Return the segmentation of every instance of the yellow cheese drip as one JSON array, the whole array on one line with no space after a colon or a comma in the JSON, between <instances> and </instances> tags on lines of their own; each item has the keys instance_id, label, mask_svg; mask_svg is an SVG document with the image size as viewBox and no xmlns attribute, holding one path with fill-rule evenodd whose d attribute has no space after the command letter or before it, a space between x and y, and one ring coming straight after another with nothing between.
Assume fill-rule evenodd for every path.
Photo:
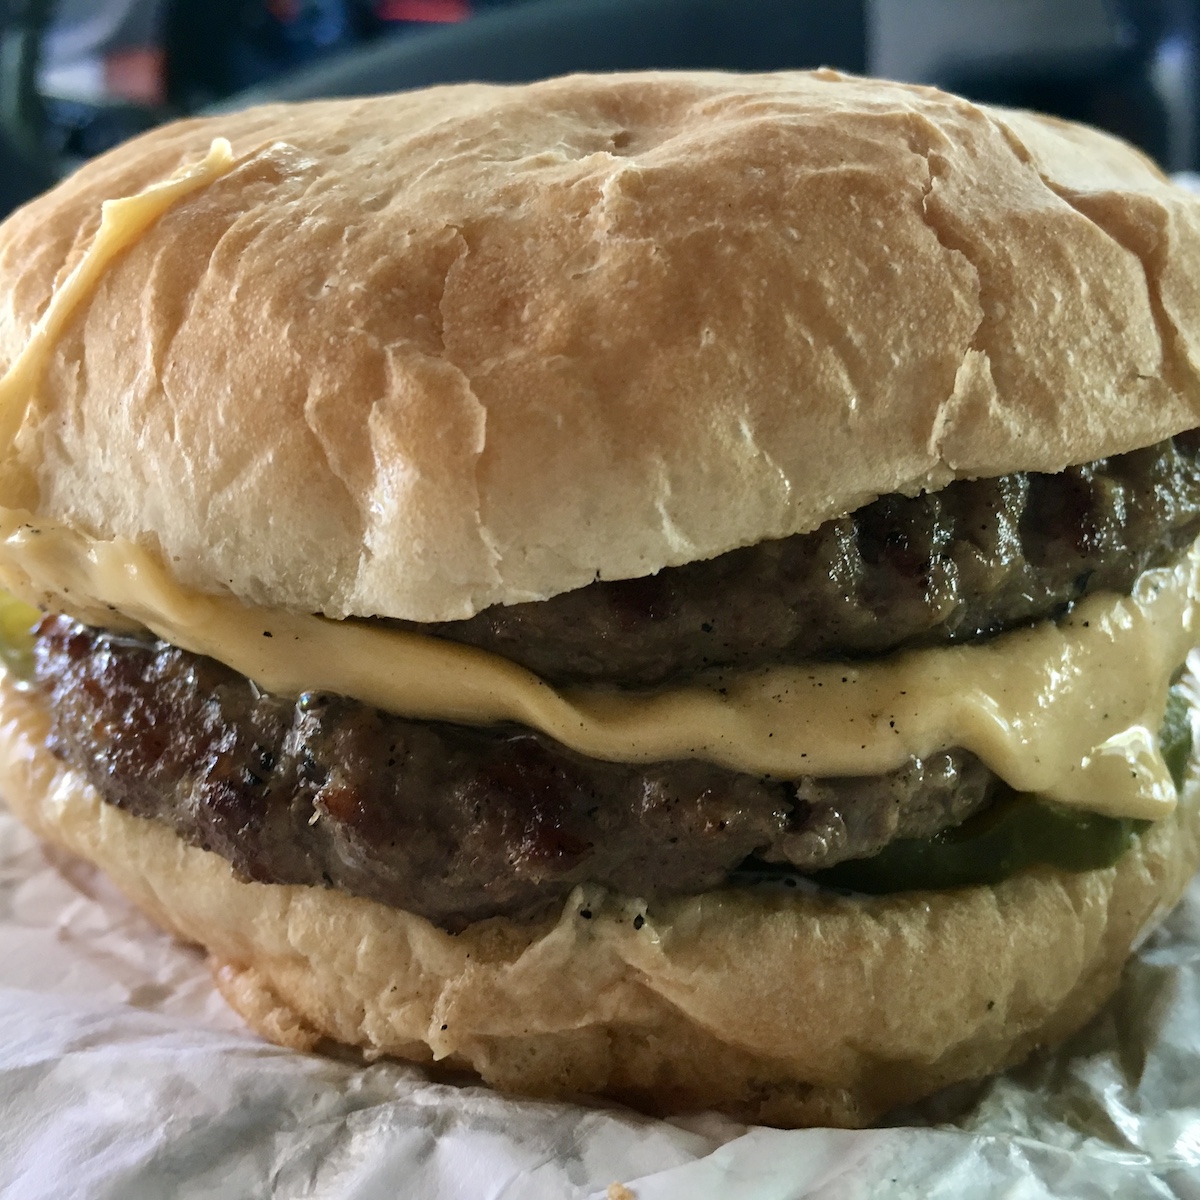
<instances>
[{"instance_id":1,"label":"yellow cheese drip","mask_svg":"<svg viewBox=\"0 0 1200 1200\"><path fill-rule=\"evenodd\" d=\"M0 381L0 447L11 447L31 401L42 379L48 357L80 303L88 297L114 258L137 242L147 229L180 199L204 187L233 168L232 145L224 137L213 140L207 155L201 162L132 196L103 202L100 226L89 248L52 297L51 302L34 327L26 345Z\"/></svg>"},{"instance_id":2,"label":"yellow cheese drip","mask_svg":"<svg viewBox=\"0 0 1200 1200\"><path fill-rule=\"evenodd\" d=\"M633 763L697 757L739 770L782 777L873 774L897 768L910 757L957 745L974 752L1013 787L1108 815L1156 819L1172 811L1176 794L1155 740L1172 674L1197 642L1200 548L1194 547L1179 565L1144 573L1129 597L1097 596L1080 603L1069 619L1006 634L983 643L915 651L852 667L826 663L715 676L685 687L644 694L600 688L559 691L502 657L379 625L248 607L230 595L205 595L179 586L157 557L128 541L92 539L49 519L14 509L0 509L0 583L23 599L104 627L145 628L177 646L218 659L271 692L292 697L305 690L332 691L405 716L472 723L519 722L591 757ZM11 442L62 327L112 260L174 202L230 168L229 144L217 141L204 164L139 196L108 203L94 243L53 299L26 348L0 383L0 431Z\"/></svg>"}]
</instances>

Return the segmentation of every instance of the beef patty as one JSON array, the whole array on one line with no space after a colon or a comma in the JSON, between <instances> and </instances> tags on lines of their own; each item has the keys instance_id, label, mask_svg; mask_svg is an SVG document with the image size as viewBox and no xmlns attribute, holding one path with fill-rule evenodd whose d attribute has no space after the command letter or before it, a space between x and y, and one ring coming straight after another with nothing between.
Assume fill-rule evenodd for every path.
<instances>
[{"instance_id":1,"label":"beef patty","mask_svg":"<svg viewBox=\"0 0 1200 1200\"><path fill-rule=\"evenodd\" d=\"M977 638L1060 612L1083 595L1098 591L1127 592L1140 571L1163 563L1200 533L1200 431L1192 431L1152 447L1076 467L1057 475L1023 474L953 483L937 493L915 497L886 496L809 534L764 543L636 580L598 583L540 602L490 608L468 620L423 627L424 631L493 651L556 683L599 681L650 686L713 666L745 667L826 657L876 655L896 648Z\"/></svg>"},{"instance_id":2,"label":"beef patty","mask_svg":"<svg viewBox=\"0 0 1200 1200\"><path fill-rule=\"evenodd\" d=\"M637 767L588 759L522 729L481 729L402 719L347 699L307 694L295 702L268 695L219 663L165 645L117 638L51 616L38 627L35 676L53 705L52 749L84 773L105 800L140 816L165 820L187 841L222 855L245 877L266 882L327 885L412 911L453 929L490 915L525 916L564 898L575 884L592 880L637 897L698 892L717 887L748 857L812 870L873 853L895 837L922 837L964 820L986 804L999 781L965 751L939 753L883 777L775 782L692 760Z\"/></svg>"}]
</instances>

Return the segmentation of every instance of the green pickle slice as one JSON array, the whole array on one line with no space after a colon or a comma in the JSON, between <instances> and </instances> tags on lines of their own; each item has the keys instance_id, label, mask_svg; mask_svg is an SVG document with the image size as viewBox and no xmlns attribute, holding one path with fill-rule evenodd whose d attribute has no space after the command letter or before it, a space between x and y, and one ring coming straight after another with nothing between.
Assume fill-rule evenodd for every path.
<instances>
[{"instance_id":1,"label":"green pickle slice","mask_svg":"<svg viewBox=\"0 0 1200 1200\"><path fill-rule=\"evenodd\" d=\"M975 818L927 839L899 839L871 858L848 861L810 876L815 882L837 888L875 895L902 891L964 887L999 883L1019 871L1039 864L1077 871L1111 867L1129 847L1132 837L1150 826L1148 821L1112 818L1068 808L1011 791ZM1193 741L1188 701L1181 687L1172 687L1159 737L1163 755L1177 788L1181 788Z\"/></svg>"},{"instance_id":2,"label":"green pickle slice","mask_svg":"<svg viewBox=\"0 0 1200 1200\"><path fill-rule=\"evenodd\" d=\"M0 591L0 664L22 680L30 680L33 675L34 665L33 661L34 629L43 616L40 610L17 599L7 592Z\"/></svg>"},{"instance_id":3,"label":"green pickle slice","mask_svg":"<svg viewBox=\"0 0 1200 1200\"><path fill-rule=\"evenodd\" d=\"M1159 733L1160 749L1177 790L1182 790L1186 769L1193 752L1193 733L1191 719L1191 705L1187 694L1182 685L1176 684L1169 692L1164 718Z\"/></svg>"},{"instance_id":4,"label":"green pickle slice","mask_svg":"<svg viewBox=\"0 0 1200 1200\"><path fill-rule=\"evenodd\" d=\"M1013 792L964 824L926 839L901 839L888 844L875 857L845 862L827 870L813 873L810 878L824 885L870 894L929 889L936 890L998 883L1027 867L1043 864L1076 871L1112 866L1128 848L1132 835L1147 827L1150 822L1106 817L1070 809Z\"/></svg>"}]
</instances>

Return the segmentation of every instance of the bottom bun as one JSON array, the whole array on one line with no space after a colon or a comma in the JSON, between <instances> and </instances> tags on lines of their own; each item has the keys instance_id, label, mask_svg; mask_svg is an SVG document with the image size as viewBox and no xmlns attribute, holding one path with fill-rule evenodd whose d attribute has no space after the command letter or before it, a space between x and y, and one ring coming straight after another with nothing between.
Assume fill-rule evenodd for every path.
<instances>
[{"instance_id":1,"label":"bottom bun","mask_svg":"<svg viewBox=\"0 0 1200 1200\"><path fill-rule=\"evenodd\" d=\"M781 888L733 889L646 906L595 888L578 888L560 915L531 926L493 918L450 936L422 918L333 890L241 882L222 858L182 843L166 826L116 810L45 748L48 717L34 697L5 682L0 685L0 788L17 814L39 834L101 867L135 903L176 935L207 947L222 995L266 1038L303 1050L329 1039L381 1054L472 1070L497 1088L542 1096L592 1092L659 1114L713 1107L748 1121L784 1125L858 1125L953 1082L987 1075L1078 1029L1114 990L1129 949L1178 899L1198 858L1197 783L1193 780L1175 818L1158 824L1111 869L1074 874L1038 868L994 887L862 899Z\"/></svg>"}]
</instances>

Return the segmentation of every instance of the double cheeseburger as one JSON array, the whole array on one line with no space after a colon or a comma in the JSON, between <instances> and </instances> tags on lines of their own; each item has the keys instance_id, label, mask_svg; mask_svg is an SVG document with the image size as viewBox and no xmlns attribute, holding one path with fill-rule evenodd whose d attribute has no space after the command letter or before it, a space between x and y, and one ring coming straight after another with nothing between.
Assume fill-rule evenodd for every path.
<instances>
[{"instance_id":1,"label":"double cheeseburger","mask_svg":"<svg viewBox=\"0 0 1200 1200\"><path fill-rule=\"evenodd\" d=\"M1111 992L1130 949L1176 900L1200 857L1186 658L1200 636L1200 206L1130 147L1093 130L916 88L821 73L765 76L621 74L266 108L166 126L94 162L0 228L0 562L8 668L0 693L0 789L32 829L98 865L163 926L206 948L223 995L267 1038L301 1049L332 1042L472 1071L497 1087L535 1094L601 1093L658 1112L714 1106L752 1121L858 1125L954 1081L986 1075L1079 1028Z\"/></svg>"}]
</instances>

